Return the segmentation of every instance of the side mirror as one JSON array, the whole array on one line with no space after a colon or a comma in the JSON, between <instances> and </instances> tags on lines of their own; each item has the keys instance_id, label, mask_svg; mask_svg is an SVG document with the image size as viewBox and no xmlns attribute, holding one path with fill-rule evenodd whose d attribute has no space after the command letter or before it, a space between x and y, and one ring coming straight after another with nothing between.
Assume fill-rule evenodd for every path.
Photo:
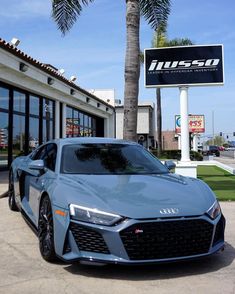
<instances>
[{"instance_id":1,"label":"side mirror","mask_svg":"<svg viewBox=\"0 0 235 294\"><path fill-rule=\"evenodd\" d=\"M35 160L31 162L28 167L30 168L28 169L40 171L44 170L45 167L44 162L43 160Z\"/></svg>"},{"instance_id":2,"label":"side mirror","mask_svg":"<svg viewBox=\"0 0 235 294\"><path fill-rule=\"evenodd\" d=\"M169 160L170 161L165 161L165 165L169 170L173 170L176 166L176 165L173 161Z\"/></svg>"}]
</instances>

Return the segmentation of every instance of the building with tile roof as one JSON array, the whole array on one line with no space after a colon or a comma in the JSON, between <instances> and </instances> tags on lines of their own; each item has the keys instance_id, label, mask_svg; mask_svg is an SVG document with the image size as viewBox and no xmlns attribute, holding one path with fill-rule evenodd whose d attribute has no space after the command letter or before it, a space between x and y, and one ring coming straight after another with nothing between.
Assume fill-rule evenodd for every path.
<instances>
[{"instance_id":1,"label":"building with tile roof","mask_svg":"<svg viewBox=\"0 0 235 294\"><path fill-rule=\"evenodd\" d=\"M21 154L27 154L38 145L53 138L85 136L114 137L115 133L115 110L113 106L92 94L79 86L73 81L64 77L58 69L52 65L46 64L35 59L25 53L12 44L0 39L0 116L1 142L4 136L4 144L0 144L0 169L7 168L15 157Z\"/></svg>"}]
</instances>

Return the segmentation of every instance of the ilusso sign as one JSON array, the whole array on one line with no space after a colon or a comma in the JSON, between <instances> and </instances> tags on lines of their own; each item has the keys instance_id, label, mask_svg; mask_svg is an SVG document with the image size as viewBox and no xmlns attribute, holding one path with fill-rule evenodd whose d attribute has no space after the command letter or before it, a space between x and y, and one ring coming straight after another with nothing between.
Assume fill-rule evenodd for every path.
<instances>
[{"instance_id":1,"label":"ilusso sign","mask_svg":"<svg viewBox=\"0 0 235 294\"><path fill-rule=\"evenodd\" d=\"M205 131L205 120L204 115L189 115L188 118L189 128L189 132L192 133L204 133ZM181 116L179 115L175 115L175 132L177 133L181 133Z\"/></svg>"},{"instance_id":2,"label":"ilusso sign","mask_svg":"<svg viewBox=\"0 0 235 294\"><path fill-rule=\"evenodd\" d=\"M151 49L145 49L145 87L165 87L188 86L213 85L223 85L224 81L223 62L223 45L207 45L205 46L191 46L175 47Z\"/></svg>"}]
</instances>

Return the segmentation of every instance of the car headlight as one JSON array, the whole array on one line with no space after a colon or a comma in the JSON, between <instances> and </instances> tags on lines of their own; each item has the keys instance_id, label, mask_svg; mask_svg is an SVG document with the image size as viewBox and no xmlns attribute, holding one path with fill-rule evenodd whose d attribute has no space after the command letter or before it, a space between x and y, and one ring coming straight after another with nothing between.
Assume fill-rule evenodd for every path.
<instances>
[{"instance_id":1,"label":"car headlight","mask_svg":"<svg viewBox=\"0 0 235 294\"><path fill-rule=\"evenodd\" d=\"M97 209L94 209L86 207L70 204L70 214L71 218L79 221L92 223L96 224L109 226L113 225L122 219L122 217L118 215L101 211Z\"/></svg>"},{"instance_id":2,"label":"car headlight","mask_svg":"<svg viewBox=\"0 0 235 294\"><path fill-rule=\"evenodd\" d=\"M221 209L218 201L216 200L211 207L207 210L207 214L213 219L214 219L221 213Z\"/></svg>"}]
</instances>

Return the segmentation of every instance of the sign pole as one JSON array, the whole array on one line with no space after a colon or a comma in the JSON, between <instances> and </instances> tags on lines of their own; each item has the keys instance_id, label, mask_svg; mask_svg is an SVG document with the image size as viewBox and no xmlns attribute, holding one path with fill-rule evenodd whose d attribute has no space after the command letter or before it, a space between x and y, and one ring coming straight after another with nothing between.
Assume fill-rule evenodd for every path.
<instances>
[{"instance_id":1,"label":"sign pole","mask_svg":"<svg viewBox=\"0 0 235 294\"><path fill-rule=\"evenodd\" d=\"M190 158L189 141L189 134L188 115L188 87L181 87L179 88L180 94L180 104L181 124L181 162L190 162Z\"/></svg>"}]
</instances>

